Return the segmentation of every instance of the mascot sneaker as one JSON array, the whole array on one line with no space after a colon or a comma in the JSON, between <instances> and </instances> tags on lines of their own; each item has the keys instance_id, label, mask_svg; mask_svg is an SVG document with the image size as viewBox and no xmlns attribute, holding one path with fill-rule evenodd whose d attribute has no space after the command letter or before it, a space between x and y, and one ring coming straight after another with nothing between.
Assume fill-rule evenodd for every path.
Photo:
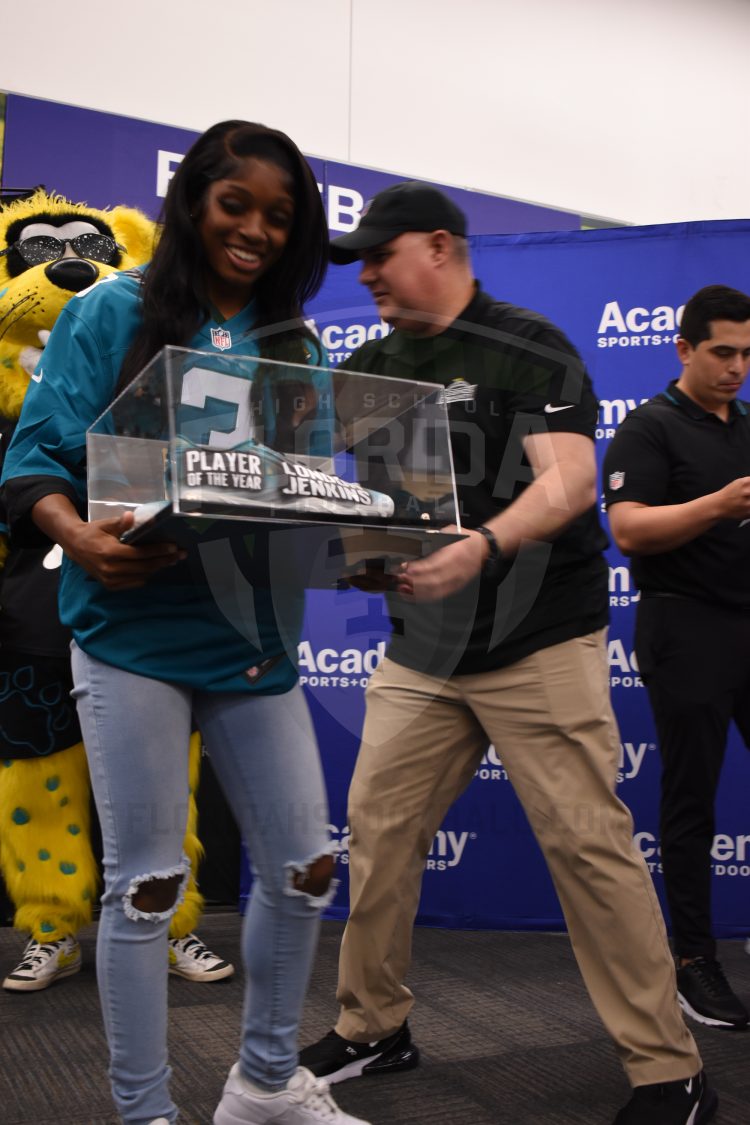
<instances>
[{"instance_id":1,"label":"mascot sneaker","mask_svg":"<svg viewBox=\"0 0 750 1125\"><path fill-rule=\"evenodd\" d=\"M238 1064L234 1064L225 1085L222 1098L213 1118L213 1125L369 1125L369 1123L345 1113L339 1109L330 1094L328 1084L323 1080L315 1078L306 1068L299 1067L283 1090L271 1093L262 1091L241 1075Z\"/></svg>"},{"instance_id":2,"label":"mascot sneaker","mask_svg":"<svg viewBox=\"0 0 750 1125\"><path fill-rule=\"evenodd\" d=\"M45 989L56 980L77 973L81 967L81 953L79 944L73 937L69 936L61 940L43 944L33 939L27 944L22 960L13 972L7 976L3 982L3 988L13 991L35 991Z\"/></svg>"},{"instance_id":3,"label":"mascot sneaker","mask_svg":"<svg viewBox=\"0 0 750 1125\"><path fill-rule=\"evenodd\" d=\"M201 982L218 981L234 975L234 966L211 952L194 934L191 933L180 939L169 939L169 973L192 981Z\"/></svg>"}]
</instances>

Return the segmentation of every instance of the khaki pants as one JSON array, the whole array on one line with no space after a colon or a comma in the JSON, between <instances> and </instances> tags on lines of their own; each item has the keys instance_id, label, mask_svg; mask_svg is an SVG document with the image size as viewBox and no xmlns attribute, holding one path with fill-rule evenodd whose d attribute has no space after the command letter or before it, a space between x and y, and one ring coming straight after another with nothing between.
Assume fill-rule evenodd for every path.
<instances>
[{"instance_id":1,"label":"khaki pants","mask_svg":"<svg viewBox=\"0 0 750 1125\"><path fill-rule=\"evenodd\" d=\"M674 967L660 908L647 867L633 845L631 814L614 793L620 740L609 697L605 631L551 646L500 670L439 681L384 659L370 680L363 740L349 792L350 915L342 943L337 997L342 1007L336 1030L344 1037L362 1042L389 1036L405 1021L414 1000L404 981L410 962L412 932L428 850L448 808L471 780L490 741L495 745L542 849L561 902L573 948L589 994L615 1044L633 1086L687 1078L701 1069L700 1056L678 1008Z\"/></svg>"}]
</instances>

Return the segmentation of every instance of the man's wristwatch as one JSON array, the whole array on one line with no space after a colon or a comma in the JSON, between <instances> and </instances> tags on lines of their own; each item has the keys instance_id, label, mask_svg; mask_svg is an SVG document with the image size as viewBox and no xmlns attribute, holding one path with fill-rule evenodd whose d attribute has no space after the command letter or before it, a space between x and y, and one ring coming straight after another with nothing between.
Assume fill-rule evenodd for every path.
<instances>
[{"instance_id":1,"label":"man's wristwatch","mask_svg":"<svg viewBox=\"0 0 750 1125\"><path fill-rule=\"evenodd\" d=\"M502 551L494 534L490 529L482 524L474 529L486 539L489 547L489 554L484 563L481 572L483 577L492 580L497 579L500 573L503 559Z\"/></svg>"}]
</instances>

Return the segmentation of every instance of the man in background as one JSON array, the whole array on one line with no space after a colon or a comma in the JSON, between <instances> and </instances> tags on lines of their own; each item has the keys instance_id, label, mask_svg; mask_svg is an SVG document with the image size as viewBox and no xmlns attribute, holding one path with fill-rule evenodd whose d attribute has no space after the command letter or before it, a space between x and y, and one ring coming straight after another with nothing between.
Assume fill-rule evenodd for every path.
<instances>
[{"instance_id":1,"label":"man in background","mask_svg":"<svg viewBox=\"0 0 750 1125\"><path fill-rule=\"evenodd\" d=\"M662 763L661 798L661 850L666 893L672 925L680 1001L685 1011L701 1023L716 1027L745 1028L749 1012L733 992L718 961L711 923L711 852L715 828L714 805L732 718L750 747L750 404L737 399L750 365L750 296L725 286L712 284L696 293L685 306L676 347L682 370L667 389L628 415L609 446L603 470L611 531L622 552L632 556L632 574L641 592L636 623L636 655L654 715Z\"/></svg>"}]
</instances>

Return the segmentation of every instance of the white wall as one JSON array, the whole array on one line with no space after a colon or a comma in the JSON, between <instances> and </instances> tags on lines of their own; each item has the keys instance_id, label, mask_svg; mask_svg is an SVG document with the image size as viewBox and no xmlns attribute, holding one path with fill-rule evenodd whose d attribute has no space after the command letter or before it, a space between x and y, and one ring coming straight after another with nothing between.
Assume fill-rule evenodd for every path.
<instances>
[{"instance_id":1,"label":"white wall","mask_svg":"<svg viewBox=\"0 0 750 1125\"><path fill-rule=\"evenodd\" d=\"M31 12L18 3L7 7L3 17L1 89L197 129L229 116L260 120L287 130L307 153L637 223L750 216L750 148L747 119L750 0L213 0L130 0L127 5L78 0L74 10L51 0L38 0Z\"/></svg>"}]
</instances>

